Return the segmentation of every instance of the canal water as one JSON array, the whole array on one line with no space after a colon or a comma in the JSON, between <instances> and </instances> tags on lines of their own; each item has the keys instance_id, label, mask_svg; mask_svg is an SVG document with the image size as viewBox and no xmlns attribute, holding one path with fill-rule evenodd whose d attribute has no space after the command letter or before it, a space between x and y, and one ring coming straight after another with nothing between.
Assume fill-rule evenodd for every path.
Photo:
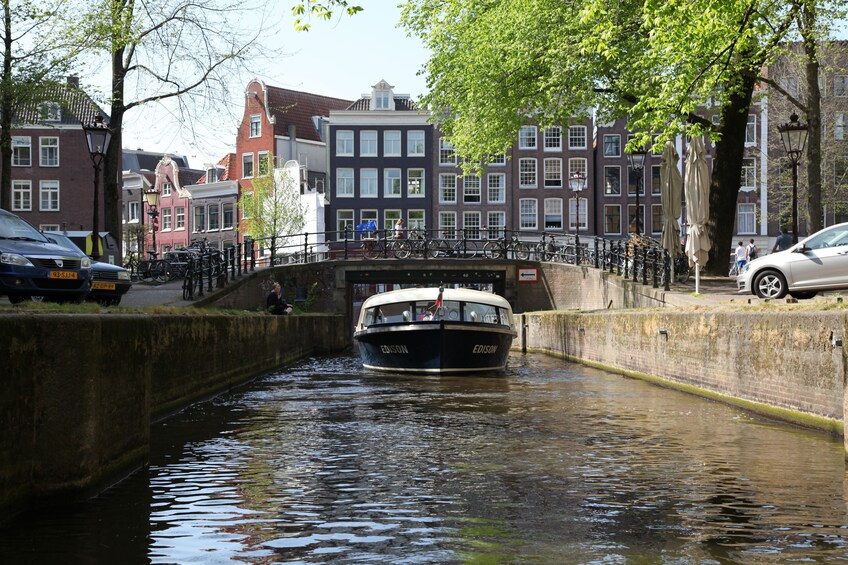
<instances>
[{"instance_id":1,"label":"canal water","mask_svg":"<svg viewBox=\"0 0 848 565\"><path fill-rule=\"evenodd\" d=\"M493 378L428 378L363 373L355 357L313 359L277 371L237 391L188 409L153 428L151 465L91 501L66 510L45 509L20 517L0 529L0 562L7 563L639 563L687 564L837 562L848 561L846 473L841 440L757 418L721 404L544 356L512 355L507 375Z\"/></svg>"}]
</instances>

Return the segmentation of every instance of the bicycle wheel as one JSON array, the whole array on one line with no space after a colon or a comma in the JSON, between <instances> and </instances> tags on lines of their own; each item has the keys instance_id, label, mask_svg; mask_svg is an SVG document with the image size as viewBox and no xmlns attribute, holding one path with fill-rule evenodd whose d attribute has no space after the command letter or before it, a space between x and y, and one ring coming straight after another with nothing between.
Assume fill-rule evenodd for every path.
<instances>
[{"instance_id":1,"label":"bicycle wheel","mask_svg":"<svg viewBox=\"0 0 848 565\"><path fill-rule=\"evenodd\" d=\"M431 240L426 242L425 258L436 258L442 256L442 240Z\"/></svg>"},{"instance_id":2,"label":"bicycle wheel","mask_svg":"<svg viewBox=\"0 0 848 565\"><path fill-rule=\"evenodd\" d=\"M363 255L366 259L376 259L380 255L378 243L375 241L366 241L362 243Z\"/></svg>"},{"instance_id":3,"label":"bicycle wheel","mask_svg":"<svg viewBox=\"0 0 848 565\"><path fill-rule=\"evenodd\" d=\"M519 260L527 260L530 255L530 249L524 242L519 242L514 244L513 251L514 249L515 257Z\"/></svg>"},{"instance_id":4,"label":"bicycle wheel","mask_svg":"<svg viewBox=\"0 0 848 565\"><path fill-rule=\"evenodd\" d=\"M484 244L483 250L483 255L487 258L494 259L498 259L503 258L504 250L500 243L496 241L489 241Z\"/></svg>"},{"instance_id":5,"label":"bicycle wheel","mask_svg":"<svg viewBox=\"0 0 848 565\"><path fill-rule=\"evenodd\" d=\"M475 240L463 240L457 244L458 249L458 255L467 258L474 258L480 253L480 249L479 242Z\"/></svg>"},{"instance_id":6,"label":"bicycle wheel","mask_svg":"<svg viewBox=\"0 0 848 565\"><path fill-rule=\"evenodd\" d=\"M534 252L535 256L538 261L547 262L550 258L547 248L546 244L540 243L535 245Z\"/></svg>"},{"instance_id":7,"label":"bicycle wheel","mask_svg":"<svg viewBox=\"0 0 848 565\"><path fill-rule=\"evenodd\" d=\"M164 260L156 260L151 264L150 271L152 277L156 282L163 283L167 282L170 278L170 271L168 262Z\"/></svg>"},{"instance_id":8,"label":"bicycle wheel","mask_svg":"<svg viewBox=\"0 0 848 565\"><path fill-rule=\"evenodd\" d=\"M394 240L391 245L391 250L394 257L400 259L405 259L409 257L411 252L411 247L410 243L406 240Z\"/></svg>"}]
</instances>

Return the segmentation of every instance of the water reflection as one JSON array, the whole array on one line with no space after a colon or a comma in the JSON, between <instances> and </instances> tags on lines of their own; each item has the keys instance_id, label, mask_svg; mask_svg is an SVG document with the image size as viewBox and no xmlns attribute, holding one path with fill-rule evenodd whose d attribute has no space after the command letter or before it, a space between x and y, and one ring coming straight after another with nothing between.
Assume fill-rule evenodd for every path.
<instances>
[{"instance_id":1,"label":"water reflection","mask_svg":"<svg viewBox=\"0 0 848 565\"><path fill-rule=\"evenodd\" d=\"M495 378L438 378L363 374L355 357L311 360L273 374L233 394L194 407L154 428L151 466L90 503L68 510L35 512L0 530L0 545L9 562L298 563L445 563L470 561L584 563L782 563L795 560L838 561L847 559L845 473L841 443L825 436L756 419L720 404L541 356L513 356L508 376Z\"/></svg>"}]
</instances>

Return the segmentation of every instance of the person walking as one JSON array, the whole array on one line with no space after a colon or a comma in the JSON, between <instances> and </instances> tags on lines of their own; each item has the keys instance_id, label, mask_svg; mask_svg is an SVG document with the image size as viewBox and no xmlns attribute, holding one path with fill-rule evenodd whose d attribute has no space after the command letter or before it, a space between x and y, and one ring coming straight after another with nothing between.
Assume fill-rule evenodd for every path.
<instances>
[{"instance_id":1,"label":"person walking","mask_svg":"<svg viewBox=\"0 0 848 565\"><path fill-rule=\"evenodd\" d=\"M785 228L781 228L772 251L773 252L783 251L790 248L792 245L792 236L786 232Z\"/></svg>"},{"instance_id":2,"label":"person walking","mask_svg":"<svg viewBox=\"0 0 848 565\"><path fill-rule=\"evenodd\" d=\"M747 256L747 260L748 262L752 261L758 257L758 249L753 238L751 238L748 245L746 246Z\"/></svg>"},{"instance_id":3,"label":"person walking","mask_svg":"<svg viewBox=\"0 0 848 565\"><path fill-rule=\"evenodd\" d=\"M741 273L742 269L745 265L748 259L747 248L744 244L743 241L739 241L737 246L733 255L735 257L737 272L737 274Z\"/></svg>"},{"instance_id":4,"label":"person walking","mask_svg":"<svg viewBox=\"0 0 848 565\"><path fill-rule=\"evenodd\" d=\"M281 292L281 283L275 282L272 290L268 295L266 299L266 308L271 315L287 315L292 313L293 309L291 305L287 303Z\"/></svg>"}]
</instances>

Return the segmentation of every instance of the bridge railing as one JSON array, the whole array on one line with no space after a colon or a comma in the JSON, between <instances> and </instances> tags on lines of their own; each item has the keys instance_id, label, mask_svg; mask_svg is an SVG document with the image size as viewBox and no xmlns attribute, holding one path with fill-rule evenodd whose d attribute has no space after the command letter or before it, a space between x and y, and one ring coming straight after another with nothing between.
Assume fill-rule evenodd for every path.
<instances>
[{"instance_id":1,"label":"bridge railing","mask_svg":"<svg viewBox=\"0 0 848 565\"><path fill-rule=\"evenodd\" d=\"M318 262L336 259L393 259L397 257L426 259L433 258L432 249L452 249L460 252L435 254L439 259L462 258L512 258L564 263L605 270L634 282L669 289L671 259L667 251L661 248L657 241L647 237L631 235L628 239L613 239L553 231L516 231L490 228L425 230L413 228L403 229L346 230L296 234L287 237L249 238L238 249L242 256L237 259L239 271L277 265ZM412 252L404 256L397 253L396 239L406 240ZM478 252L474 255L464 251L472 247ZM500 248L504 253L492 254L491 250Z\"/></svg>"}]
</instances>

